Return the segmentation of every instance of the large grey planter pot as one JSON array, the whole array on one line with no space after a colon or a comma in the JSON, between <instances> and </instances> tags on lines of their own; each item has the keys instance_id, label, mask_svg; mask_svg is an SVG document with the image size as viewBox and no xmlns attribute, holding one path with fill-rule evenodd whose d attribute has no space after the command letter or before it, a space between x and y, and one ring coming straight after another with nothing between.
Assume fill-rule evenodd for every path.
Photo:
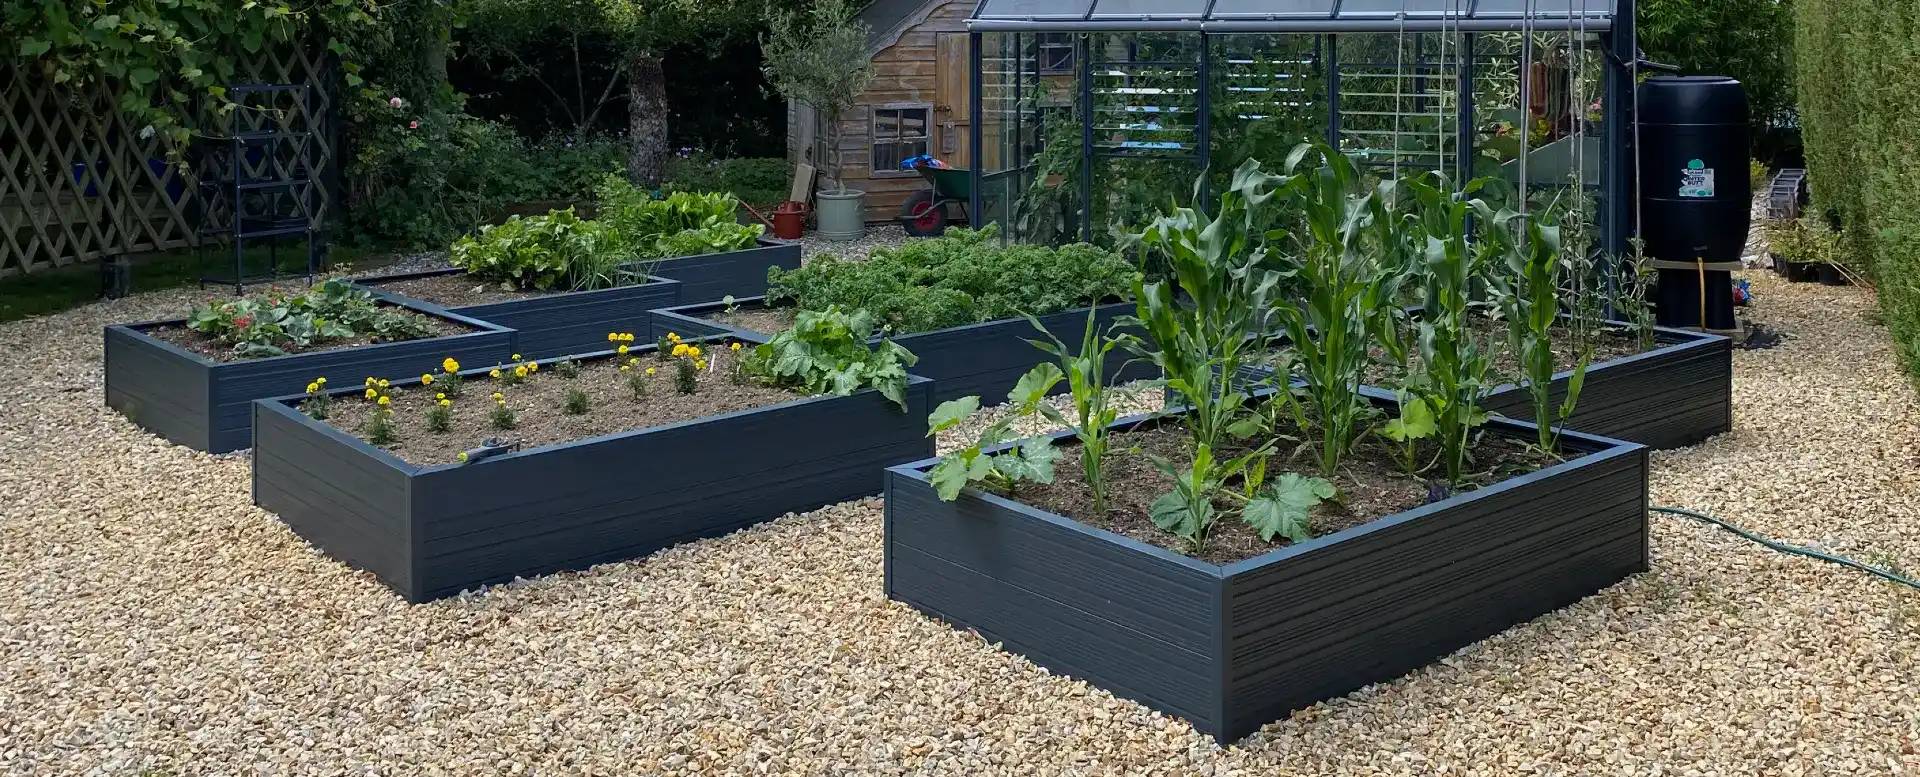
<instances>
[{"instance_id":1,"label":"large grey planter pot","mask_svg":"<svg viewBox=\"0 0 1920 777\"><path fill-rule=\"evenodd\" d=\"M977 394L986 405L1001 403L1020 376L1037 364L1054 359L1028 342L1041 336L1027 320L1019 317L893 337L895 341L919 357L911 372L935 381L935 403ZM675 306L654 311L651 327L658 336L670 331L685 336L725 335L762 343L774 334L729 326L711 318L727 308L721 303ZM1038 317L1043 326L1072 350L1079 350L1089 308L1079 308ZM1111 384L1158 377L1158 370L1149 363L1134 360L1122 349L1116 349L1107 359L1106 370ZM1103 330L1119 318L1135 311L1131 302L1098 306L1096 326ZM736 300L736 305L750 308L764 306L764 297ZM1055 393L1067 391L1064 382Z\"/></svg>"},{"instance_id":2,"label":"large grey planter pot","mask_svg":"<svg viewBox=\"0 0 1920 777\"><path fill-rule=\"evenodd\" d=\"M1566 606L1648 567L1646 447L1568 432L1563 438L1566 451L1586 454L1562 464L1239 562L1217 566L985 492L969 489L955 502L940 502L926 476L936 459L901 465L888 470L884 526L885 588L889 596L1050 668L1186 720L1223 743L1235 741L1296 709L1398 676L1519 623ZM1491 430L1531 440L1531 425L1495 418Z\"/></svg>"},{"instance_id":3,"label":"large grey planter pot","mask_svg":"<svg viewBox=\"0 0 1920 777\"><path fill-rule=\"evenodd\" d=\"M184 324L184 320L144 322L107 326L104 331L105 403L143 428L181 445L213 454L248 448L252 443L253 400L302 392L317 377L327 377L331 385L357 390L367 376L393 379L436 371L447 356L469 365L491 365L509 359L517 344L513 330L425 305L418 311L475 328L466 334L222 363L147 334L157 327Z\"/></svg>"},{"instance_id":4,"label":"large grey planter pot","mask_svg":"<svg viewBox=\"0 0 1920 777\"><path fill-rule=\"evenodd\" d=\"M880 492L884 467L933 454L924 419L932 410L930 381L915 376L909 386L906 412L871 389L844 397L811 397L669 425L526 449L470 464L415 465L297 411L298 396L254 403L257 442L253 466L253 500L330 556L371 573L410 602L423 602L492 584L647 555L659 549Z\"/></svg>"},{"instance_id":5,"label":"large grey planter pot","mask_svg":"<svg viewBox=\"0 0 1920 777\"><path fill-rule=\"evenodd\" d=\"M842 193L828 192L816 192L816 220L818 233L831 240L844 242L858 239L865 234L864 192L851 190Z\"/></svg>"}]
</instances>

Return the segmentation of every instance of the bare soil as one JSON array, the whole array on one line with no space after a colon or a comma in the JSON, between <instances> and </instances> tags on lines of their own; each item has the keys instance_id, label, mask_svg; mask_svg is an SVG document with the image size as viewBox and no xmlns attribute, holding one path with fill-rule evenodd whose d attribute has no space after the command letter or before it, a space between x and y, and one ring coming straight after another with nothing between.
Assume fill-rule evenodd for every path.
<instances>
[{"instance_id":1,"label":"bare soil","mask_svg":"<svg viewBox=\"0 0 1920 777\"><path fill-rule=\"evenodd\" d=\"M1225 499L1215 502L1223 516L1214 523L1205 546L1196 552L1179 537L1156 526L1149 517L1151 503L1173 489L1173 481L1140 453L1157 455L1183 469L1192 462L1191 445L1185 429L1176 423L1165 424L1116 434L1108 450L1129 453L1108 456L1104 463L1109 490L1107 512L1097 514L1079 462L1077 445L1063 451L1052 485L1021 484L1011 498L1136 540L1183 553L1214 564L1229 564L1292 544L1282 536L1269 543L1238 518L1237 503ZM1431 490L1427 480L1407 475L1387 448L1367 440L1351 453L1332 482L1338 490L1336 500L1323 503L1310 513L1310 533L1317 538L1426 504L1431 497L1444 497L1444 491ZM1490 434L1482 436L1472 453L1477 473L1470 477L1466 489L1480 488L1542 468L1553 462L1512 439ZM1268 464L1268 479L1289 471L1305 476L1319 476L1317 465L1303 458L1291 461L1277 456ZM1245 452L1229 451L1222 458Z\"/></svg>"},{"instance_id":2,"label":"bare soil","mask_svg":"<svg viewBox=\"0 0 1920 777\"><path fill-rule=\"evenodd\" d=\"M219 362L236 362L253 360L235 354L232 346L221 342L216 338L182 325L168 325L146 330L146 334ZM332 351L399 341L383 339L367 335L359 335L349 338L319 340L305 347L290 347L283 349L289 354ZM450 336L475 331L471 327L449 320L396 308L389 308L426 324L430 331L428 338Z\"/></svg>"},{"instance_id":3,"label":"bare soil","mask_svg":"<svg viewBox=\"0 0 1920 777\"><path fill-rule=\"evenodd\" d=\"M452 273L377 284L378 288L450 308L530 299L572 292L569 288L545 291L528 291L504 287L500 284L487 282L463 273ZM628 276L620 276L624 282Z\"/></svg>"},{"instance_id":4,"label":"bare soil","mask_svg":"<svg viewBox=\"0 0 1920 777\"><path fill-rule=\"evenodd\" d=\"M728 326L771 335L776 334L792 327L797 316L797 308L787 307L741 306L729 312L725 311L710 317L715 321Z\"/></svg>"},{"instance_id":5,"label":"bare soil","mask_svg":"<svg viewBox=\"0 0 1920 777\"><path fill-rule=\"evenodd\" d=\"M615 359L607 358L580 364L577 377L564 378L558 361L542 362L535 374L517 382L491 380L483 376L466 378L459 397L453 397L451 430L437 433L428 428L427 415L441 387L417 386L392 391L391 408L398 439L381 447L413 464L428 465L456 461L457 454L496 437L528 448L665 425L720 414L786 402L804 395L754 382L733 382L732 369L738 354L717 343L706 350L708 369L697 374L695 394L678 394L675 383L676 360L663 358L650 351L636 354L647 393L636 399ZM377 405L356 395L335 401L326 423L367 441L366 424ZM499 430L490 425L495 390L503 394L518 423L512 430ZM578 415L566 413L567 394L575 389L587 394L590 410ZM643 375L647 367L656 368L653 377Z\"/></svg>"}]
</instances>

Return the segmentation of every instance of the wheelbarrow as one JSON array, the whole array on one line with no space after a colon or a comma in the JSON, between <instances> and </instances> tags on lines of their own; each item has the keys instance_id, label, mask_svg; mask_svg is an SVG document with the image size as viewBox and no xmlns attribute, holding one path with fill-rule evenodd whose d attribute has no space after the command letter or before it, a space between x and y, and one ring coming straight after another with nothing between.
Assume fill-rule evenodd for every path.
<instances>
[{"instance_id":1,"label":"wheelbarrow","mask_svg":"<svg viewBox=\"0 0 1920 777\"><path fill-rule=\"evenodd\" d=\"M932 166L922 160L913 166L929 184L929 190L914 193L902 206L900 218L905 232L910 236L923 237L935 237L943 234L950 219L947 205L958 204L962 217L968 217L966 209L971 199L971 178L968 170Z\"/></svg>"}]
</instances>

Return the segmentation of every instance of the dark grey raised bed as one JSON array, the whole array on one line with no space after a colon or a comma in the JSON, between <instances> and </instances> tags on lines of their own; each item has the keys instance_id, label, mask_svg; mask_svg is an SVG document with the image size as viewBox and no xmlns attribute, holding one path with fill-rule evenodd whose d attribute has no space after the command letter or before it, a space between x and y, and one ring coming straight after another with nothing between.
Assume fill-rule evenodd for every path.
<instances>
[{"instance_id":1,"label":"dark grey raised bed","mask_svg":"<svg viewBox=\"0 0 1920 777\"><path fill-rule=\"evenodd\" d=\"M802 264L802 250L798 243L778 243L762 239L756 248L671 259L654 263L648 268L652 275L677 281L681 284L679 303L718 301L730 296L737 298L757 297L766 294L769 267L778 267L784 270L797 270Z\"/></svg>"},{"instance_id":2,"label":"dark grey raised bed","mask_svg":"<svg viewBox=\"0 0 1920 777\"><path fill-rule=\"evenodd\" d=\"M776 517L880 492L884 466L933 454L924 419L932 411L930 381L915 377L909 387L907 412L870 389L847 397L798 398L782 404L515 452L467 465L416 466L297 411L298 396L255 403L254 500L329 555L370 572L411 602L418 603L499 582L638 557L675 544L726 533Z\"/></svg>"},{"instance_id":3,"label":"dark grey raised bed","mask_svg":"<svg viewBox=\"0 0 1920 777\"><path fill-rule=\"evenodd\" d=\"M911 372L935 381L935 404L970 395L979 395L985 405L1004 402L1007 393L1023 373L1052 357L1027 342L1040 336L1028 320L1007 319L892 337L919 358ZM765 341L771 334L726 325L710 318L727 307L721 303L702 303L654 310L652 327L658 336L670 331L686 336L728 335L746 340ZM1079 308L1039 317L1040 322L1071 349L1079 348L1089 308ZM1131 360L1125 351L1117 348L1108 359L1107 372L1112 383L1157 377L1158 373L1152 365ZM1099 305L1096 325L1103 329L1136 310L1132 302ZM743 308L764 307L764 297L737 299L736 304ZM1067 390L1063 382L1055 393Z\"/></svg>"},{"instance_id":4,"label":"dark grey raised bed","mask_svg":"<svg viewBox=\"0 0 1920 777\"><path fill-rule=\"evenodd\" d=\"M1732 429L1732 341L1725 336L1673 329L1656 329L1656 350L1594 364L1589 367L1573 416L1564 422L1564 427L1589 434L1639 443L1658 449L1685 447ZM1487 411L1522 420L1532 420L1532 400L1523 386L1506 383L1481 401ZM1552 394L1556 406L1563 400L1571 371L1556 374ZM1392 398L1392 391L1376 387L1365 387L1370 396Z\"/></svg>"},{"instance_id":5,"label":"dark grey raised bed","mask_svg":"<svg viewBox=\"0 0 1920 777\"><path fill-rule=\"evenodd\" d=\"M516 345L513 330L423 305L420 312L473 327L475 331L451 336L221 363L146 334L156 327L185 324L179 320L112 325L105 328L105 403L142 427L176 443L206 452L223 453L252 445L252 401L301 392L318 376L342 388L358 387L369 375L392 379L435 371L449 355L464 364L491 365L508 359Z\"/></svg>"},{"instance_id":6,"label":"dark grey raised bed","mask_svg":"<svg viewBox=\"0 0 1920 777\"><path fill-rule=\"evenodd\" d=\"M455 313L513 329L518 333L517 347L525 359L544 359L604 351L609 332L633 332L641 341L654 339L647 329L650 310L680 303L680 282L652 276L644 283L597 290L555 293L519 300L446 308ZM380 288L384 284L426 277L463 274L463 269L444 269L357 279L355 283L386 298L418 306L433 307L437 305Z\"/></svg>"},{"instance_id":7,"label":"dark grey raised bed","mask_svg":"<svg viewBox=\"0 0 1920 777\"><path fill-rule=\"evenodd\" d=\"M1233 564L1214 565L974 489L952 503L939 501L925 475L933 459L888 469L885 514L885 584L888 595L1046 666L1186 720L1224 743L1234 741L1297 709L1410 671L1515 624L1570 604L1647 567L1647 448L1568 432L1564 445L1587 455L1553 467ZM1495 419L1493 429L1531 439L1531 425Z\"/></svg>"}]
</instances>

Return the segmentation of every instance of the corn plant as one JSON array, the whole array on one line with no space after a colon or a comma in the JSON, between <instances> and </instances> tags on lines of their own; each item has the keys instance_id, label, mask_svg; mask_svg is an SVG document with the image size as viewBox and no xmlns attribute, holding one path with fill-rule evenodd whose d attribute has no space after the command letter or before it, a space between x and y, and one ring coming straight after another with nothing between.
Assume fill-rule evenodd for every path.
<instances>
[{"instance_id":1,"label":"corn plant","mask_svg":"<svg viewBox=\"0 0 1920 777\"><path fill-rule=\"evenodd\" d=\"M1375 253L1395 232L1394 215L1373 190L1363 192L1358 168L1353 161L1323 145L1302 145L1288 157L1282 190L1299 212L1300 232L1295 237L1299 264L1295 272L1303 297L1295 304L1280 307L1279 318L1295 352L1294 362L1305 385L1303 395L1319 432L1318 456L1321 473L1331 476L1350 449L1371 406L1356 390L1370 357L1371 335L1383 327L1376 308L1395 297L1402 274L1385 270Z\"/></svg>"},{"instance_id":2,"label":"corn plant","mask_svg":"<svg viewBox=\"0 0 1920 777\"><path fill-rule=\"evenodd\" d=\"M1111 353L1131 339L1129 335L1114 336L1111 329L1102 332L1097 325L1097 310L1090 308L1078 351L1071 350L1030 314L1027 319L1046 339L1027 341L1056 359L1068 385L1075 413L1071 419L1051 405L1043 402L1037 405L1040 413L1053 423L1068 428L1080 442L1080 457L1084 480L1091 492L1096 513L1105 514L1107 491L1102 465L1108 447L1110 426L1117 418L1117 410L1110 405L1105 367Z\"/></svg>"},{"instance_id":3,"label":"corn plant","mask_svg":"<svg viewBox=\"0 0 1920 777\"><path fill-rule=\"evenodd\" d=\"M1017 423L1036 416L1050 391L1065 377L1053 363L1041 363L1021 377L1008 395L1012 411L986 426L969 445L947 454L927 473L939 499L953 502L969 484L977 482L1000 493L1011 494L1020 482L1051 483L1059 453L1045 434L1018 440L1015 430ZM979 396L967 396L941 403L929 417L928 437L958 427L980 410ZM1017 444L1005 452L990 454L985 451L1017 440Z\"/></svg>"},{"instance_id":4,"label":"corn plant","mask_svg":"<svg viewBox=\"0 0 1920 777\"><path fill-rule=\"evenodd\" d=\"M1562 275L1562 233L1559 227L1510 211L1500 213L1487 231L1489 245L1503 258L1505 272L1494 272L1491 279L1499 305L1507 323L1509 347L1519 358L1524 386L1531 400L1539 450L1547 453L1556 449L1560 426L1574 411L1592 353L1592 342L1575 341L1580 357L1569 379L1564 399L1557 407L1553 402L1552 389L1556 372L1556 357L1552 345L1553 330L1560 317L1560 298Z\"/></svg>"},{"instance_id":5,"label":"corn plant","mask_svg":"<svg viewBox=\"0 0 1920 777\"><path fill-rule=\"evenodd\" d=\"M1476 281L1482 278L1491 253L1488 246L1471 244L1468 237L1469 217L1491 225L1494 214L1483 201L1468 198L1482 186L1477 180L1456 195L1443 176L1433 173L1406 183L1417 204L1425 245L1418 275L1419 300L1425 308L1417 329L1417 345L1422 371L1404 387L1430 411L1444 471L1450 485L1457 486L1462 481L1475 429L1484 424L1488 415L1478 405L1487 392L1493 342L1479 343L1468 323L1474 314L1473 292Z\"/></svg>"}]
</instances>

